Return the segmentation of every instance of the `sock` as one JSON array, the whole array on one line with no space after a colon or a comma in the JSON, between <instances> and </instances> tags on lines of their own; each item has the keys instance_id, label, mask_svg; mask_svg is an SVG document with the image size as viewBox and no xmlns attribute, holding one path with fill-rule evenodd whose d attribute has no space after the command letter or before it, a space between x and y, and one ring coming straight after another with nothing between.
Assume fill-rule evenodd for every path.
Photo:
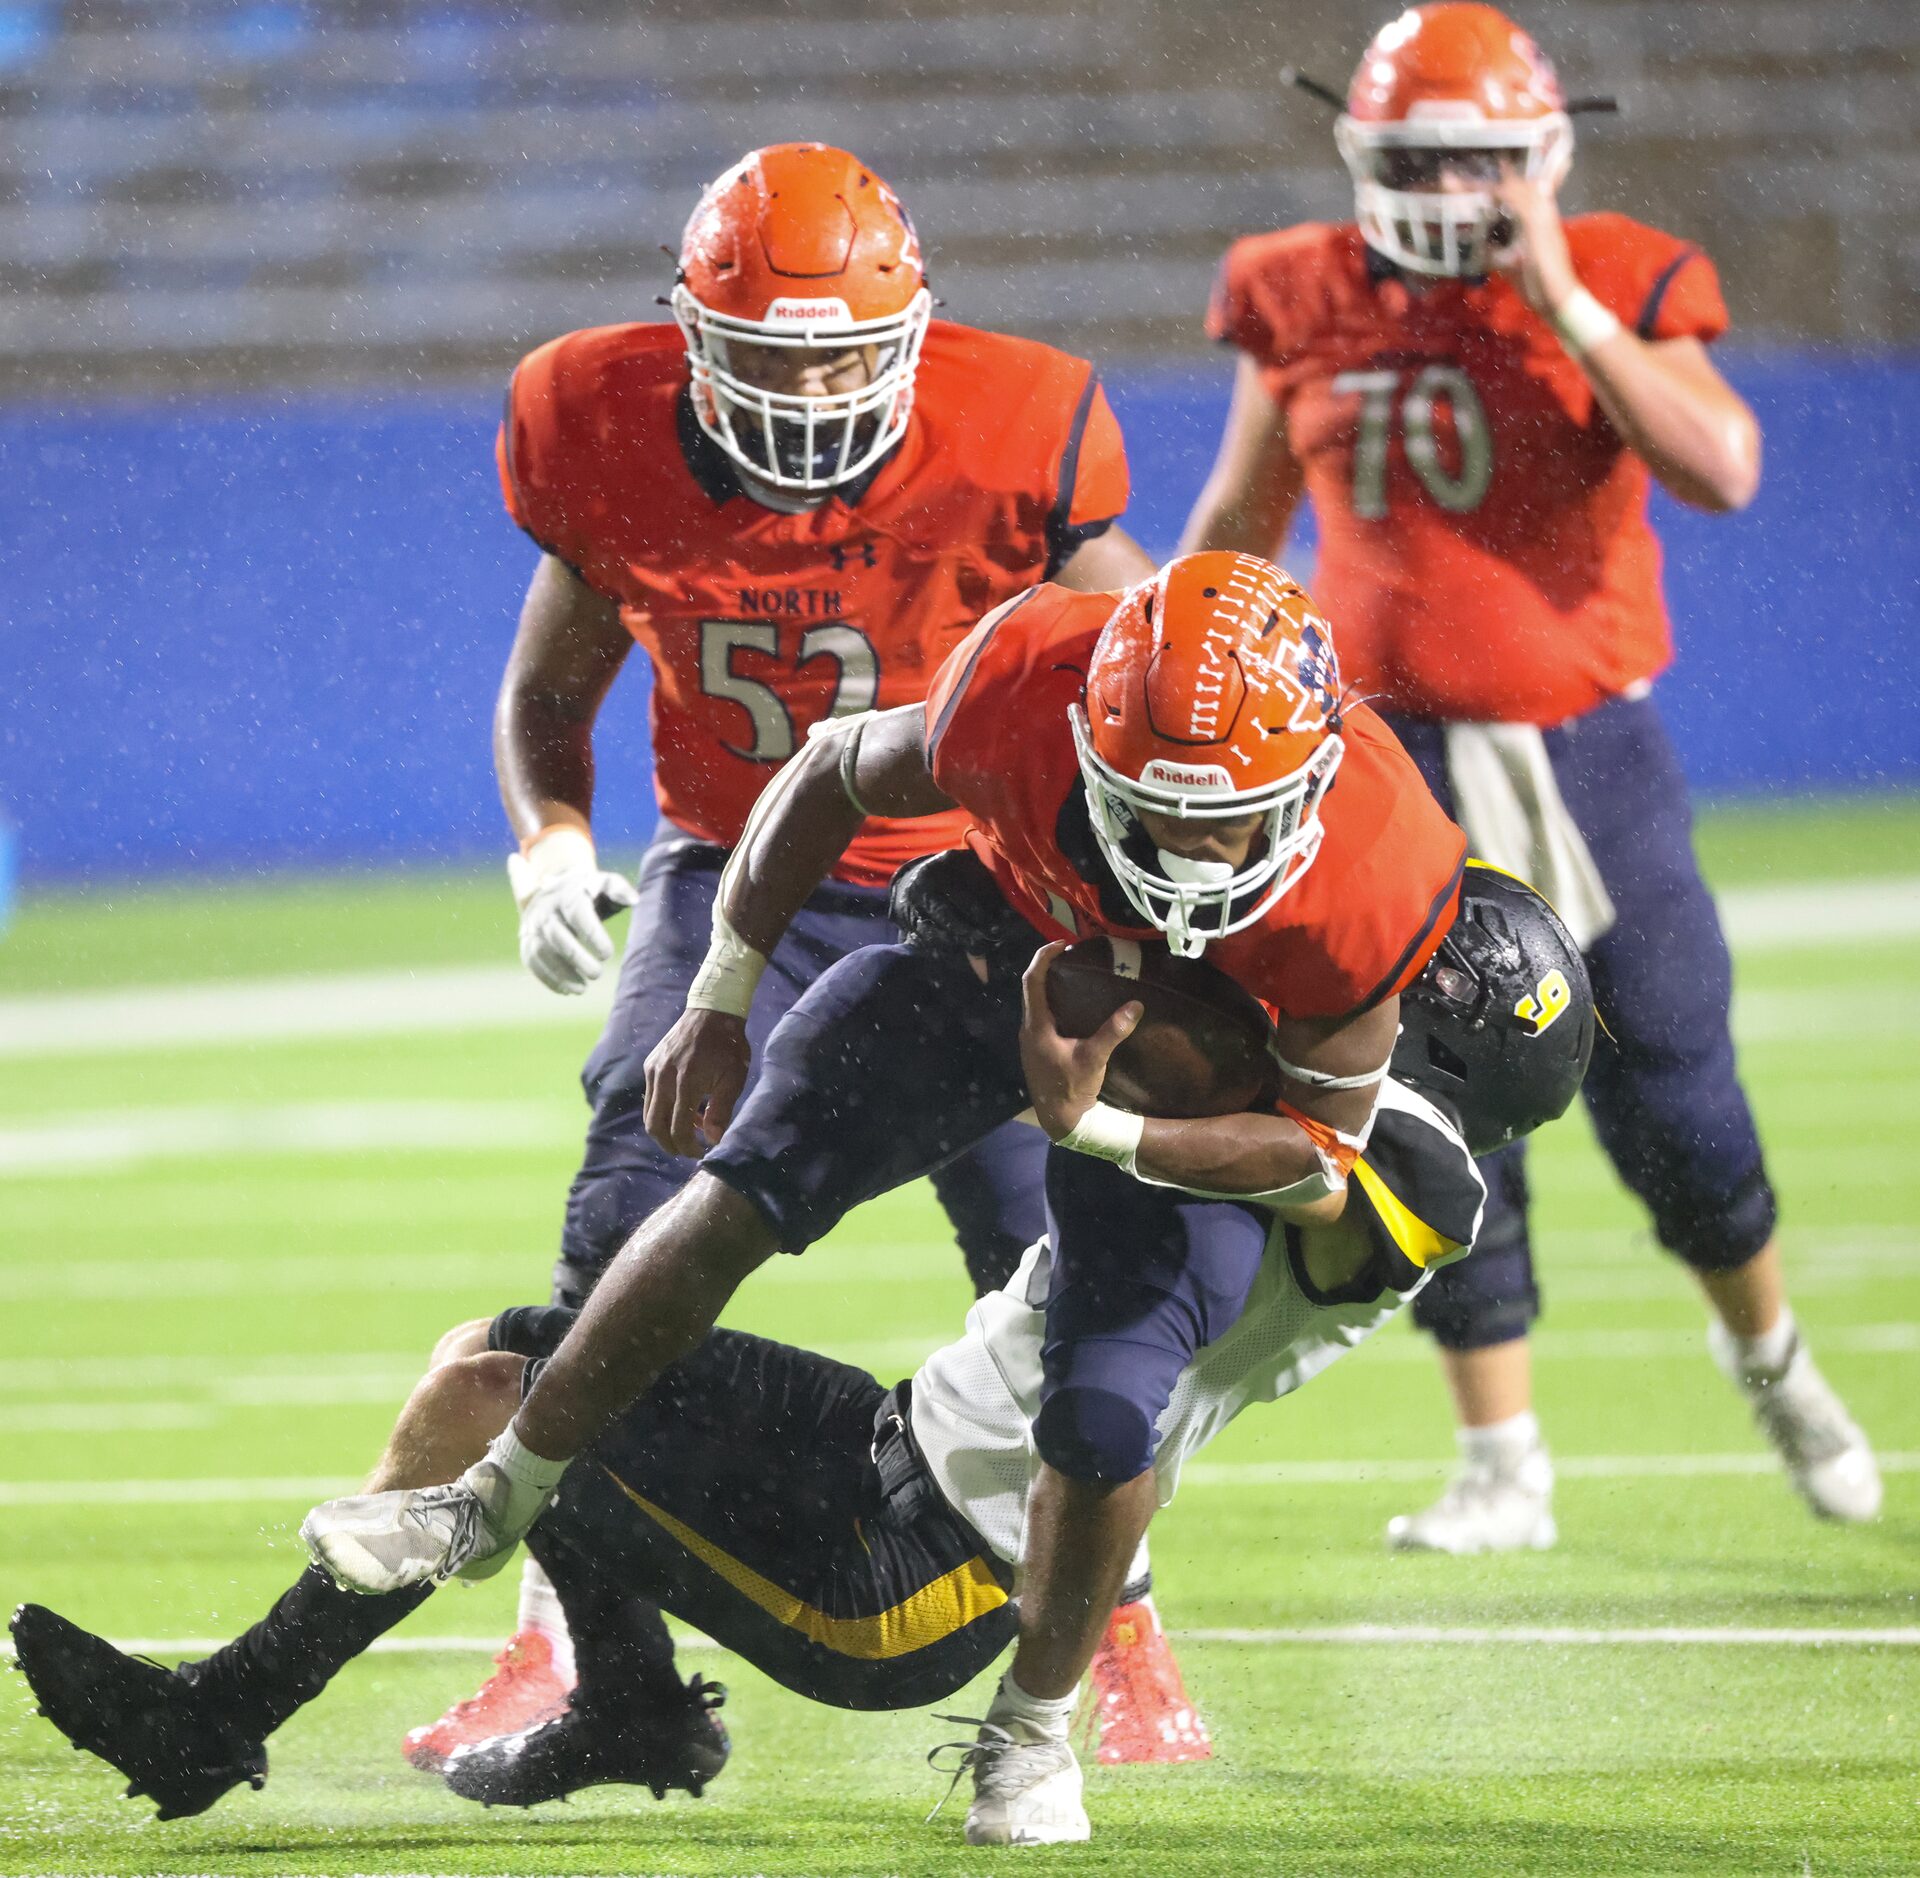
<instances>
[{"instance_id":1,"label":"sock","mask_svg":"<svg viewBox=\"0 0 1920 1878\"><path fill-rule=\"evenodd\" d=\"M1031 1696L1016 1682L1010 1667L1003 1676L987 1715L988 1721L1006 1728L1018 1738L1037 1740L1065 1740L1068 1736L1072 1714L1078 1697L1078 1687L1063 1698L1047 1699Z\"/></svg>"},{"instance_id":2,"label":"sock","mask_svg":"<svg viewBox=\"0 0 1920 1878\"><path fill-rule=\"evenodd\" d=\"M539 1562L560 1604L575 1659L577 1699L583 1703L654 1706L680 1702L687 1686L677 1671L673 1642L657 1603L611 1582L570 1549L547 1540L536 1526L529 1545L539 1547Z\"/></svg>"},{"instance_id":3,"label":"sock","mask_svg":"<svg viewBox=\"0 0 1920 1878\"><path fill-rule=\"evenodd\" d=\"M1792 1309L1783 1306L1776 1322L1770 1329L1753 1338L1730 1336L1729 1341L1741 1372L1776 1377L1785 1370L1793 1354L1798 1338L1797 1324Z\"/></svg>"},{"instance_id":4,"label":"sock","mask_svg":"<svg viewBox=\"0 0 1920 1878\"><path fill-rule=\"evenodd\" d=\"M209 1712L216 1721L235 1726L250 1739L263 1739L321 1691L340 1669L426 1600L435 1587L430 1583L379 1596L340 1590L321 1568L309 1566L262 1620L208 1658L182 1667L180 1673L192 1688L209 1696Z\"/></svg>"},{"instance_id":5,"label":"sock","mask_svg":"<svg viewBox=\"0 0 1920 1878\"><path fill-rule=\"evenodd\" d=\"M1118 1602L1122 1606L1148 1599L1152 1587L1152 1573L1147 1538L1143 1534L1129 1567Z\"/></svg>"},{"instance_id":6,"label":"sock","mask_svg":"<svg viewBox=\"0 0 1920 1878\"><path fill-rule=\"evenodd\" d=\"M1527 1410L1499 1421L1476 1427L1462 1427L1457 1430L1457 1443L1463 1458L1472 1464L1496 1470L1508 1469L1540 1445L1539 1425L1535 1413Z\"/></svg>"},{"instance_id":7,"label":"sock","mask_svg":"<svg viewBox=\"0 0 1920 1878\"><path fill-rule=\"evenodd\" d=\"M537 1561L530 1556L524 1561L518 1604L517 1633L537 1632L549 1642L556 1674L569 1685L577 1680L575 1653L563 1606L557 1592Z\"/></svg>"}]
</instances>

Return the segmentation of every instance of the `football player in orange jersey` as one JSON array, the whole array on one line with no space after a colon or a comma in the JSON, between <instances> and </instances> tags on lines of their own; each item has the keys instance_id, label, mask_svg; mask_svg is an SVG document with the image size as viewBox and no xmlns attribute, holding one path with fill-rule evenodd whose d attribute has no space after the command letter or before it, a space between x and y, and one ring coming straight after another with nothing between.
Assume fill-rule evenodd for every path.
<instances>
[{"instance_id":1,"label":"football player in orange jersey","mask_svg":"<svg viewBox=\"0 0 1920 1878\"><path fill-rule=\"evenodd\" d=\"M1465 843L1384 723L1344 699L1329 625L1281 569L1247 555L1186 556L1119 596L1042 585L994 610L949 656L923 703L861 717L818 741L768 787L725 870L708 953L680 1020L648 1061L647 1125L676 1154L707 1150L693 1180L635 1233L537 1373L513 1421L456 1483L391 1491L353 1515L380 1528L378 1572L334 1561L345 1582L376 1592L490 1567L539 1519L578 1452L702 1338L743 1280L777 1253L801 1254L855 1205L936 1166L1031 1106L1047 1133L1048 1265L1031 1437L1017 1479L969 1454L940 1404L913 1394L895 1417L921 1453L953 1467L982 1513L1033 1477L1020 1537L1019 1644L965 1764L976 1778L966 1834L973 1843L1046 1843L1088 1836L1068 1715L1164 1484L1155 1469L1163 1420L1188 1363L1232 1334L1269 1253L1291 1258L1284 1226L1341 1220L1399 1037L1401 996L1447 939L1461 904ZM1274 1012L1278 1096L1246 1112L1178 1122L1126 1113L1100 1100L1107 1059L1141 1014L1129 1003L1088 1039L1062 1037L1049 1015L1045 979L1062 941L1093 934L1205 956ZM759 1055L759 1082L746 1094L748 1012L782 936L871 814L924 818L968 812L967 850L926 860L895 885L911 938L844 957L798 1001ZM1465 1247L1407 1215L1403 1261L1421 1268ZM585 1730L568 1750L584 1772L594 1748ZM1351 1295L1381 1274L1369 1260Z\"/></svg>"},{"instance_id":2,"label":"football player in orange jersey","mask_svg":"<svg viewBox=\"0 0 1920 1878\"><path fill-rule=\"evenodd\" d=\"M1150 565L1114 522L1128 497L1120 429L1090 365L1041 345L935 320L916 232L890 187L852 154L813 143L751 152L705 190L685 230L668 322L575 331L530 353L513 375L497 452L506 506L541 550L499 696L494 745L501 793L521 850L510 861L524 963L552 990L578 994L612 961L611 910L634 908L614 1009L582 1078L594 1113L561 1234L555 1302L579 1306L627 1236L690 1177L694 1162L660 1150L642 1127L645 1058L679 1014L706 945L720 870L768 779L829 719L919 700L941 660L983 611L1042 577L1093 589L1125 583ZM757 1047L808 983L850 950L892 938L885 887L901 863L955 843L960 816L868 822L785 938L755 1002L748 1033ZM978 1291L1000 1283L1042 1228L1042 1136L1013 1122L932 1175ZM557 1599L529 1567L517 1632L481 1693L407 1737L407 1758L431 1770L462 1744L526 1727L563 1705L573 1666ZM634 883L601 865L591 833L596 715L636 643L651 666L653 771L661 821ZM1147 1607L1128 1613L1101 1665L1108 1758L1195 1758L1207 1750L1197 1721L1166 1731L1164 1712L1188 1710L1171 1653ZM1144 1561L1128 1603L1146 1600Z\"/></svg>"},{"instance_id":3,"label":"football player in orange jersey","mask_svg":"<svg viewBox=\"0 0 1920 1878\"><path fill-rule=\"evenodd\" d=\"M1814 1366L1785 1299L1771 1188L1728 1035L1729 960L1715 911L1692 858L1685 784L1648 690L1671 656L1657 547L1645 514L1650 482L1709 512L1742 508L1757 489L1760 441L1753 416L1707 355L1728 322L1712 264L1695 246L1613 213L1561 218L1555 196L1572 160L1573 126L1555 73L1533 42L1491 6L1448 2L1405 11L1363 53L1335 134L1355 185L1356 223L1294 227L1236 243L1222 270L1208 326L1242 355L1218 463L1187 527L1186 545L1273 552L1305 494L1320 525L1319 591L1337 620L1348 675L1380 702L1480 853L1532 878L1583 936L1607 1034L1586 1088L1600 1142L1707 1295L1710 1346L1815 1512L1840 1520L1872 1518L1882 1495L1871 1448ZM1475 1257L1428 1286L1415 1313L1438 1338L1459 1421L1464 1466L1438 1505L1391 1523L1393 1546L1467 1552L1552 1544L1551 1467L1532 1412L1527 1328L1536 1314L1520 1150L1489 1160L1490 1214Z\"/></svg>"}]
</instances>

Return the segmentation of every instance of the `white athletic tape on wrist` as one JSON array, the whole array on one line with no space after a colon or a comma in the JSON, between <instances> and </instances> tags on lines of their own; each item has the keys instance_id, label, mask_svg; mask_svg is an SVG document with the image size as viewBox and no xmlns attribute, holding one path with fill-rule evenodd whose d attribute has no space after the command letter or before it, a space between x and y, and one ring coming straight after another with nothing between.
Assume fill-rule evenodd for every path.
<instances>
[{"instance_id":1,"label":"white athletic tape on wrist","mask_svg":"<svg viewBox=\"0 0 1920 1878\"><path fill-rule=\"evenodd\" d=\"M1096 1100L1084 1113L1073 1129L1057 1143L1061 1147L1110 1162L1130 1173L1135 1173L1134 1161L1144 1133L1144 1118Z\"/></svg>"},{"instance_id":2,"label":"white athletic tape on wrist","mask_svg":"<svg viewBox=\"0 0 1920 1878\"><path fill-rule=\"evenodd\" d=\"M1551 322L1565 349L1575 358L1581 358L1624 330L1621 321L1585 287L1577 287L1552 314Z\"/></svg>"},{"instance_id":3,"label":"white athletic tape on wrist","mask_svg":"<svg viewBox=\"0 0 1920 1878\"><path fill-rule=\"evenodd\" d=\"M768 963L767 958L738 935L715 905L709 950L687 994L684 1008L716 1011L744 1019L750 1010L755 991Z\"/></svg>"}]
</instances>

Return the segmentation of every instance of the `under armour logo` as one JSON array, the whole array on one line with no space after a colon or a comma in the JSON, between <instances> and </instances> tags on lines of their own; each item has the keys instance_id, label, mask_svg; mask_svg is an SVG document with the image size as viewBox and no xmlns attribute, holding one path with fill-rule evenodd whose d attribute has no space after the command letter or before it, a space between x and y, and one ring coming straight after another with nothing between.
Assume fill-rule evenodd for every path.
<instances>
[{"instance_id":1,"label":"under armour logo","mask_svg":"<svg viewBox=\"0 0 1920 1878\"><path fill-rule=\"evenodd\" d=\"M829 547L827 551L836 572L843 573L852 565L873 568L877 566L878 556L874 543L869 540L851 544L838 544Z\"/></svg>"}]
</instances>

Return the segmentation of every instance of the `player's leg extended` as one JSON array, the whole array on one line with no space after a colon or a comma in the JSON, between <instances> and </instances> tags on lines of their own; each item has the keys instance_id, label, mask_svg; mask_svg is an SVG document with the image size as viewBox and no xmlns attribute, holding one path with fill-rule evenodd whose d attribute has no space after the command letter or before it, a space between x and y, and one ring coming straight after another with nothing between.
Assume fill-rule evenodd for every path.
<instances>
[{"instance_id":1,"label":"player's leg extended","mask_svg":"<svg viewBox=\"0 0 1920 1878\"><path fill-rule=\"evenodd\" d=\"M1067 1729L1075 1697L1155 1504L1154 1429L1185 1363L1236 1321L1261 1262L1272 1222L1256 1209L1145 1185L1103 1162L1057 1150L1050 1154L1048 1192L1053 1243L1041 1407L1032 1432L1042 1466L1031 1504L1022 1581L1019 1646L974 1749L975 1795L966 1830L974 1843L1042 1843L1086 1837L1088 1828Z\"/></svg>"},{"instance_id":2,"label":"player's leg extended","mask_svg":"<svg viewBox=\"0 0 1920 1878\"><path fill-rule=\"evenodd\" d=\"M341 1590L319 1566L309 1566L261 1620L211 1657L169 1671L132 1657L38 1605L22 1605L11 1625L18 1659L43 1713L74 1743L104 1759L129 1779L128 1794L152 1797L163 1819L197 1815L237 1784L265 1781L267 1737L301 1706L315 1698L337 1672L426 1599L431 1585L374 1597ZM509 1418L518 1399L522 1359L484 1351L484 1323L444 1339L434 1366L405 1406L370 1485L373 1490L430 1484L471 1463Z\"/></svg>"},{"instance_id":3,"label":"player's leg extended","mask_svg":"<svg viewBox=\"0 0 1920 1878\"><path fill-rule=\"evenodd\" d=\"M1777 1210L1750 1107L1738 1080L1728 1021L1732 968L1718 917L1693 857L1689 806L1679 766L1653 704L1618 701L1549 736L1557 777L1618 909L1619 919L1590 955L1596 1001L1609 1032L1598 1041L1585 1091L1599 1138L1624 1180L1648 1208L1661 1243L1691 1267L1713 1310L1709 1339L1716 1361L1747 1399L1798 1489L1817 1513L1841 1519L1871 1519L1880 1506L1880 1482L1869 1444L1812 1362L1787 1303L1774 1232Z\"/></svg>"},{"instance_id":4,"label":"player's leg extended","mask_svg":"<svg viewBox=\"0 0 1920 1878\"><path fill-rule=\"evenodd\" d=\"M645 1132L645 1059L676 1021L709 942L713 904L726 853L665 826L642 862L615 1002L581 1078L592 1112L581 1166L570 1189L552 1295L554 1303L579 1309L631 1234L686 1185L699 1163L664 1150ZM441 1772L448 1754L478 1741L518 1732L561 1711L575 1676L574 1654L558 1596L531 1554L522 1564L519 1621L480 1689L405 1737L403 1753L421 1771ZM850 949L892 937L884 892L828 884L799 914L773 954L747 1023L754 1075L773 1028L807 987Z\"/></svg>"},{"instance_id":5,"label":"player's leg extended","mask_svg":"<svg viewBox=\"0 0 1920 1878\"><path fill-rule=\"evenodd\" d=\"M531 1804L607 1781L652 1785L682 1755L724 1756L725 1739L707 1712L716 1692L698 1680L686 1687L627 1621L635 1602L663 1606L808 1699L856 1709L918 1706L959 1688L1004 1649L1012 1634L1011 1573L945 1503L914 1449L900 1398L861 1370L760 1338L722 1330L669 1370L574 1467L556 1509L529 1534L559 1589L580 1647L581 1679L563 1719L456 1756L446 1773L454 1792L492 1803ZM514 1312L497 1321L495 1339L535 1354L559 1341L561 1313ZM663 1741L660 1717L699 1718Z\"/></svg>"},{"instance_id":6,"label":"player's leg extended","mask_svg":"<svg viewBox=\"0 0 1920 1878\"><path fill-rule=\"evenodd\" d=\"M1460 1465L1438 1500L1418 1512L1390 1519L1386 1540L1393 1549L1469 1554L1551 1546L1558 1535L1552 1513L1553 1469L1533 1411L1529 1329L1540 1313L1540 1299L1532 1260L1523 1147L1517 1146L1480 1163L1488 1191L1485 1215L1472 1255L1438 1270L1414 1300L1414 1320L1434 1338L1454 1411ZM1442 805L1453 807L1441 723L1394 716L1392 725Z\"/></svg>"}]
</instances>

